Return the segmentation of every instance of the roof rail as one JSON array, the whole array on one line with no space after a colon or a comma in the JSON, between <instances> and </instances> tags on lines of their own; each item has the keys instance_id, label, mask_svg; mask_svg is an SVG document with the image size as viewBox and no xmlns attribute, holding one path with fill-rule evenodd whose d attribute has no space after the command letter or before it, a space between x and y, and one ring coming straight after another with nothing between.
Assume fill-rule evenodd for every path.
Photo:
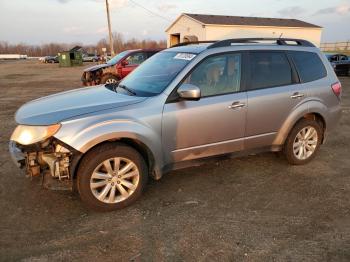
<instances>
[{"instance_id":1,"label":"roof rail","mask_svg":"<svg viewBox=\"0 0 350 262\"><path fill-rule=\"evenodd\" d=\"M216 40L209 40L205 41L198 41L186 42L182 42L174 45L169 48L183 46L194 44L210 43L214 43L218 41Z\"/></svg>"},{"instance_id":2,"label":"roof rail","mask_svg":"<svg viewBox=\"0 0 350 262\"><path fill-rule=\"evenodd\" d=\"M225 47L233 45L231 44L242 43L257 43L261 41L275 41L277 45L295 45L309 47L315 47L312 43L306 40L301 39L287 38L239 38L235 39L229 39L218 41L209 46L208 49L212 48L221 47ZM291 44L287 42L294 42L297 44Z\"/></svg>"}]
</instances>

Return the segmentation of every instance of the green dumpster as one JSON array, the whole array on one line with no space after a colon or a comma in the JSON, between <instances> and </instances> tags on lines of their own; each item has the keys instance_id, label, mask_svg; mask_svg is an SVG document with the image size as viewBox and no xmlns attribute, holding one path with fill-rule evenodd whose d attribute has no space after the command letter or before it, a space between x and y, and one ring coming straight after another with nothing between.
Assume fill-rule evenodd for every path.
<instances>
[{"instance_id":1,"label":"green dumpster","mask_svg":"<svg viewBox=\"0 0 350 262\"><path fill-rule=\"evenodd\" d=\"M59 66L62 67L63 67L82 66L83 64L82 54L81 47L79 47L77 46L68 51L65 51L58 53L59 62Z\"/></svg>"}]
</instances>

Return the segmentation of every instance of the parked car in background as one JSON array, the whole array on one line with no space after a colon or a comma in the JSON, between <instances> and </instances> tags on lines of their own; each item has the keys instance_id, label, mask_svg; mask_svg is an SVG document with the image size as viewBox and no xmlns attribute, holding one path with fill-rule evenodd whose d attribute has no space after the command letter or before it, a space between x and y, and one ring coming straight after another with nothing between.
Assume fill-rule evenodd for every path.
<instances>
[{"instance_id":1,"label":"parked car in background","mask_svg":"<svg viewBox=\"0 0 350 262\"><path fill-rule=\"evenodd\" d=\"M42 57L39 57L38 61L39 59L39 63L40 62L44 63L46 58L46 56Z\"/></svg>"},{"instance_id":2,"label":"parked car in background","mask_svg":"<svg viewBox=\"0 0 350 262\"><path fill-rule=\"evenodd\" d=\"M345 75L350 76L350 59L348 55L337 53L326 53L326 56L332 65L334 70L337 75Z\"/></svg>"},{"instance_id":3,"label":"parked car in background","mask_svg":"<svg viewBox=\"0 0 350 262\"><path fill-rule=\"evenodd\" d=\"M100 56L99 55L99 59L98 62L105 63L111 59L112 59L112 58L111 54L107 53L108 54L104 54Z\"/></svg>"},{"instance_id":4,"label":"parked car in background","mask_svg":"<svg viewBox=\"0 0 350 262\"><path fill-rule=\"evenodd\" d=\"M83 85L87 86L110 83L115 83L121 80L131 72L138 66L156 53L160 51L160 49L138 49L136 50L128 50L120 53L114 57L110 60L103 64L96 65L85 69L81 78Z\"/></svg>"},{"instance_id":5,"label":"parked car in background","mask_svg":"<svg viewBox=\"0 0 350 262\"><path fill-rule=\"evenodd\" d=\"M45 63L57 63L59 62L58 57L59 56L46 56L43 61Z\"/></svg>"},{"instance_id":6,"label":"parked car in background","mask_svg":"<svg viewBox=\"0 0 350 262\"><path fill-rule=\"evenodd\" d=\"M266 151L283 151L289 164L302 165L311 161L340 118L341 85L330 64L317 47L305 40L276 38L272 44L272 39L229 39L210 44L192 45L169 48L153 56L119 83L109 84L72 90L32 101L22 106L16 113L17 126L10 139L10 152L16 163L25 169L29 176L44 176L44 181L49 180L72 187L76 183L81 199L92 209L107 211L125 207L137 200L145 188L149 176L159 180L165 172L205 162L208 157Z\"/></svg>"},{"instance_id":7,"label":"parked car in background","mask_svg":"<svg viewBox=\"0 0 350 262\"><path fill-rule=\"evenodd\" d=\"M98 62L99 60L99 56L98 56L94 54L83 54L82 58L83 60L83 62Z\"/></svg>"}]
</instances>

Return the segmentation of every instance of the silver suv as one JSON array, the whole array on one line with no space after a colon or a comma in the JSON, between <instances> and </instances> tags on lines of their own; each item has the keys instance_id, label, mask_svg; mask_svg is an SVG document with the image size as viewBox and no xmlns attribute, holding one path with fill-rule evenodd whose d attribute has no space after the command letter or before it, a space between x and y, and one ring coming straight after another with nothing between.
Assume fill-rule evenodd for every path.
<instances>
[{"instance_id":1,"label":"silver suv","mask_svg":"<svg viewBox=\"0 0 350 262\"><path fill-rule=\"evenodd\" d=\"M28 176L42 176L46 187L66 186L72 189L76 185L82 200L91 208L103 211L113 210L127 206L140 197L149 176L159 180L168 171L188 166L208 157L254 151L283 151L288 162L295 165L305 164L313 158L326 137L326 133L334 127L340 116L341 85L326 57L314 46L305 40L291 39L230 39L207 44L200 43L169 48L153 56L120 83L73 90L38 99L23 105L16 114L17 127L13 133L10 143L10 151L16 163L25 169Z\"/></svg>"}]
</instances>

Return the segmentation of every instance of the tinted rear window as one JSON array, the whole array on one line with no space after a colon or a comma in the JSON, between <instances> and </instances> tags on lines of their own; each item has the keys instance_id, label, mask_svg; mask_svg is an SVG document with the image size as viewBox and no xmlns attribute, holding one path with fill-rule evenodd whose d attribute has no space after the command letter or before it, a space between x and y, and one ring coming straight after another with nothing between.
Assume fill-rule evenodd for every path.
<instances>
[{"instance_id":1,"label":"tinted rear window","mask_svg":"<svg viewBox=\"0 0 350 262\"><path fill-rule=\"evenodd\" d=\"M250 62L250 68L251 72L250 83L249 89L253 90L255 89L259 89L287 85L292 83L292 71L290 65L286 56L284 52L278 52L261 51L257 52L251 52L249 60Z\"/></svg>"},{"instance_id":2,"label":"tinted rear window","mask_svg":"<svg viewBox=\"0 0 350 262\"><path fill-rule=\"evenodd\" d=\"M308 82L317 80L326 77L327 73L325 68L321 60L317 54L312 52L295 51L291 51L290 53L297 68L297 70L302 82Z\"/></svg>"}]
</instances>

